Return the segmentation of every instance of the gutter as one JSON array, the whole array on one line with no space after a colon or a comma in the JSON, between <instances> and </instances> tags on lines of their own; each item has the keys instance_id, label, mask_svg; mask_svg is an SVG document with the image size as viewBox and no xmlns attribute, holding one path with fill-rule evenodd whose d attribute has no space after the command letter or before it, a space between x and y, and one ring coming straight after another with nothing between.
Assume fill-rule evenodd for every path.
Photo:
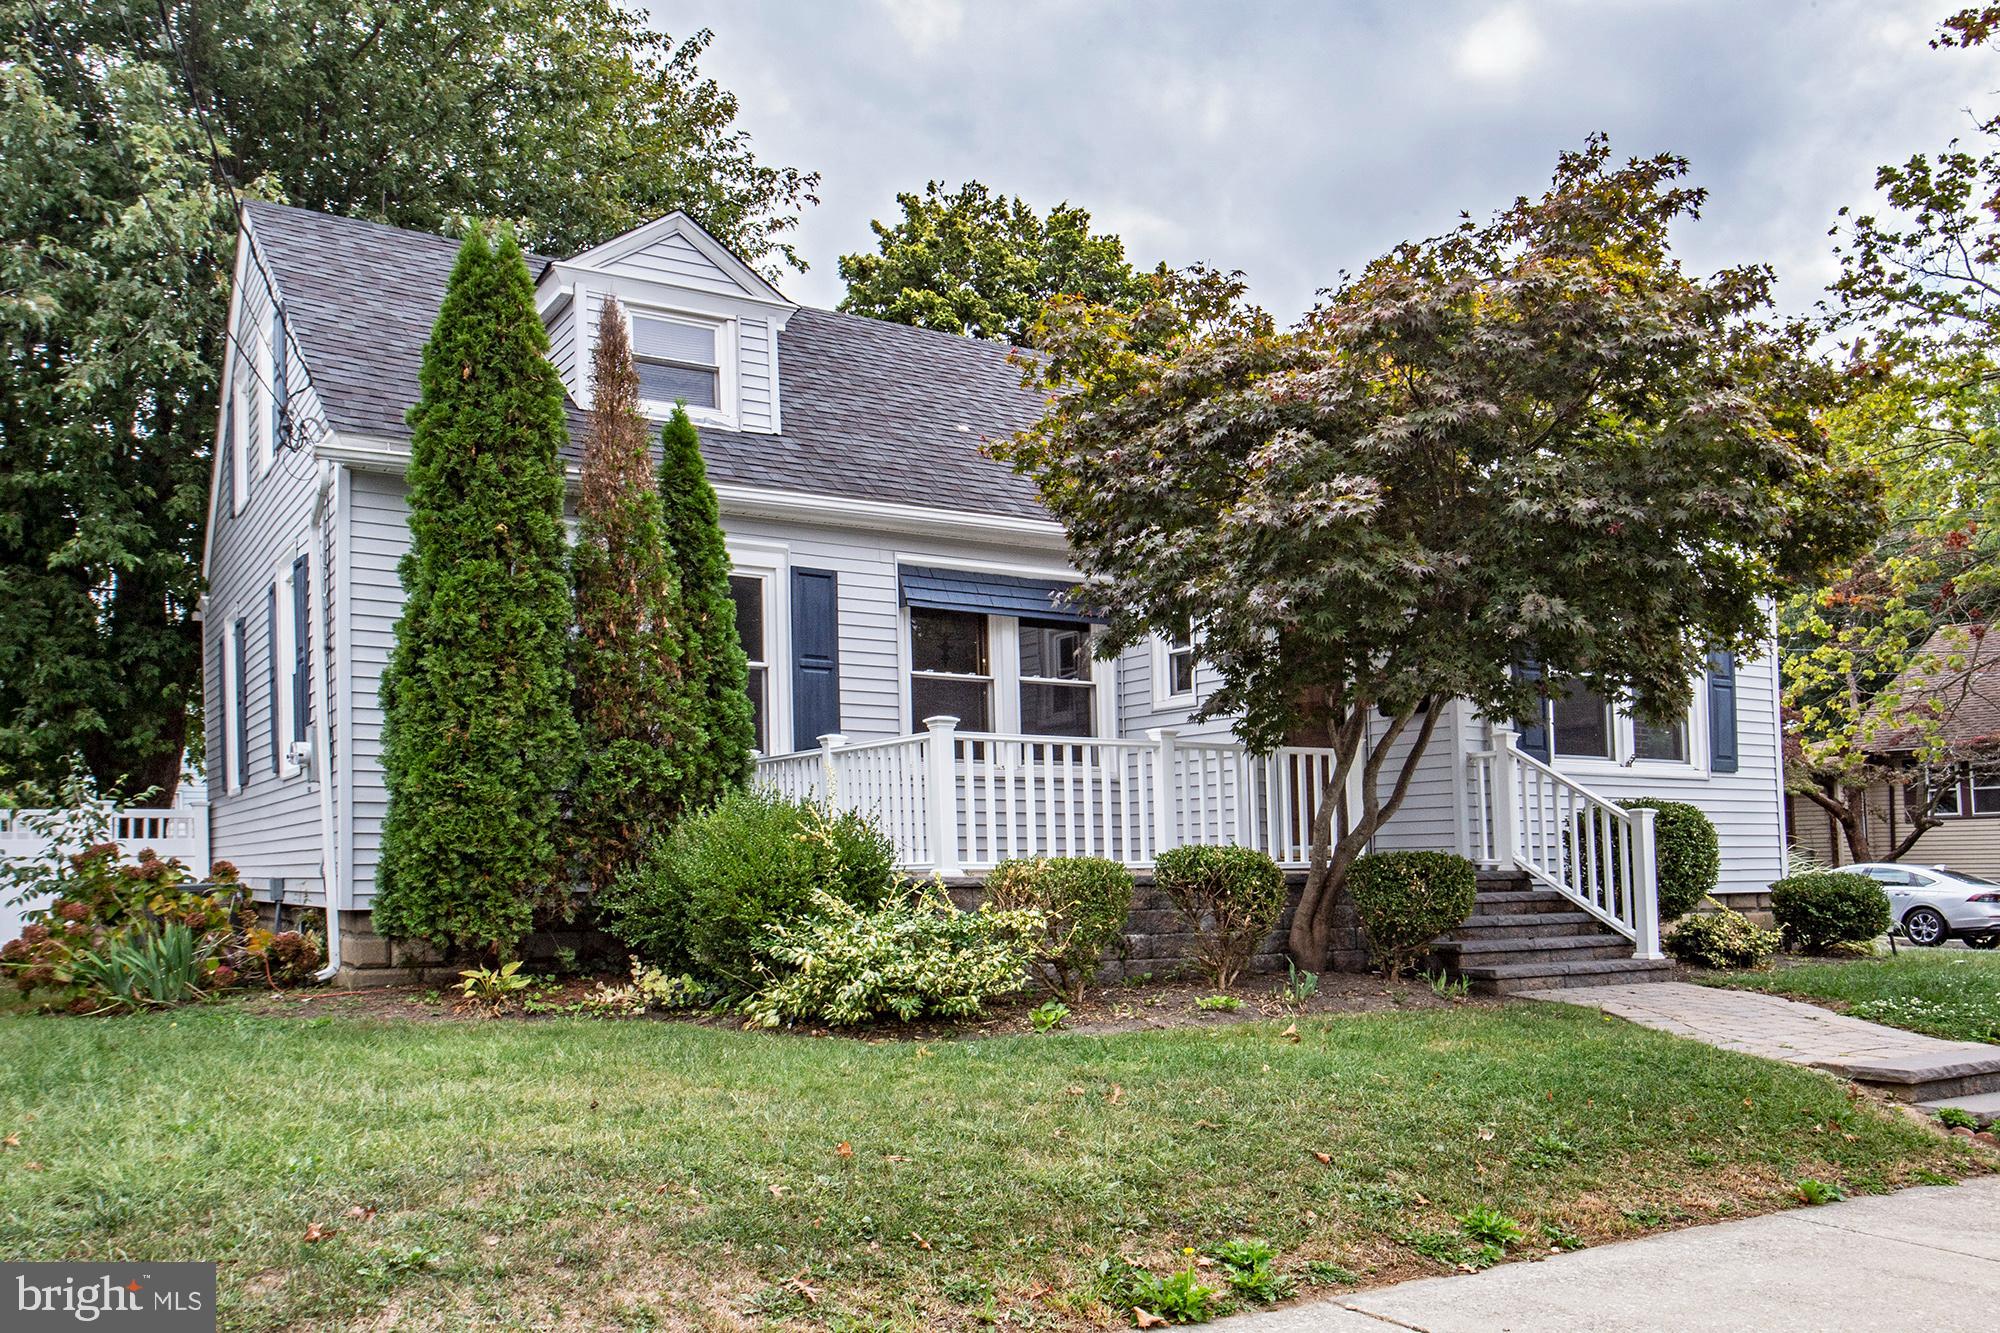
<instances>
[{"instance_id":1,"label":"gutter","mask_svg":"<svg viewBox=\"0 0 2000 1333\"><path fill-rule=\"evenodd\" d=\"M339 870L334 820L335 813L330 767L331 755L329 715L334 702L332 674L325 665L329 659L326 622L325 524L331 505L330 496L338 480L339 467L330 461L321 461L311 523L313 550L308 565L311 575L310 607L319 625L319 706L314 708L314 769L319 791L322 848L321 865L327 948L327 964L315 977L320 983L333 979L341 965L338 905Z\"/></svg>"}]
</instances>

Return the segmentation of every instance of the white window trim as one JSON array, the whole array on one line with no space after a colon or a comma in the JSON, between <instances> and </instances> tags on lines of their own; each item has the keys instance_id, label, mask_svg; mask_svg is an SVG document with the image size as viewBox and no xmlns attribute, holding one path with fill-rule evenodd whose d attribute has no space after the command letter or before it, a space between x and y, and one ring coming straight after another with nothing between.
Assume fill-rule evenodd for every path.
<instances>
[{"instance_id":1,"label":"white window trim","mask_svg":"<svg viewBox=\"0 0 2000 1333\"><path fill-rule=\"evenodd\" d=\"M243 748L240 738L245 721L238 706L238 665L244 655L242 643L244 633L241 619L230 614L223 619L222 686L222 721L221 736L227 780L226 791L233 796L244 789Z\"/></svg>"},{"instance_id":2,"label":"white window trim","mask_svg":"<svg viewBox=\"0 0 2000 1333\"><path fill-rule=\"evenodd\" d=\"M905 735L923 730L923 719L914 715L912 681L920 676L928 679L984 681L989 689L989 723L993 733L1008 736L1022 735L1020 693L1022 684L1050 680L1042 677L1023 677L1020 671L1019 617L992 612L970 612L986 619L988 671L984 676L914 670L912 661L910 607L898 606L899 722ZM1091 667L1092 710L1095 736L1068 739L1116 739L1117 661L1105 662L1092 656ZM1088 636L1094 640L1099 630L1091 625ZM1035 739L1061 740L1067 738L1050 736ZM1050 681L1071 686L1080 682Z\"/></svg>"},{"instance_id":3,"label":"white window trim","mask_svg":"<svg viewBox=\"0 0 2000 1333\"><path fill-rule=\"evenodd\" d=\"M248 506L252 445L251 403L246 385L246 376L239 355L231 359L228 386L232 401L230 413L231 493L231 516L239 514Z\"/></svg>"},{"instance_id":4,"label":"white window trim","mask_svg":"<svg viewBox=\"0 0 2000 1333\"><path fill-rule=\"evenodd\" d=\"M275 683L276 700L273 723L278 727L278 776L282 781L299 777L303 770L294 755L290 728L295 703L293 671L297 648L293 620L293 561L300 552L295 552L281 561L274 578L277 599L274 620L272 677ZM312 610L308 606L309 627Z\"/></svg>"},{"instance_id":5,"label":"white window trim","mask_svg":"<svg viewBox=\"0 0 2000 1333\"><path fill-rule=\"evenodd\" d=\"M1192 708L1199 700L1199 673L1200 665L1198 640L1190 635L1190 646L1186 651L1194 654L1193 667L1190 673L1191 689L1176 693L1171 688L1171 660L1175 652L1171 639L1165 635L1155 635L1152 640L1151 675L1153 704L1157 709Z\"/></svg>"},{"instance_id":6,"label":"white window trim","mask_svg":"<svg viewBox=\"0 0 2000 1333\"><path fill-rule=\"evenodd\" d=\"M1556 751L1554 726L1551 721L1548 736L1552 766L1562 771L1596 775L1637 774L1676 779L1709 775L1706 682L1697 678L1685 722L1687 729L1687 759L1679 760L1637 758L1634 719L1630 707L1611 705L1611 735L1614 758L1566 755Z\"/></svg>"},{"instance_id":7,"label":"white window trim","mask_svg":"<svg viewBox=\"0 0 2000 1333\"><path fill-rule=\"evenodd\" d=\"M789 551L785 545L750 542L725 538L732 576L762 579L764 586L766 673L766 740L773 748L766 754L788 754L792 728L790 616L789 599Z\"/></svg>"},{"instance_id":8,"label":"white window trim","mask_svg":"<svg viewBox=\"0 0 2000 1333\"><path fill-rule=\"evenodd\" d=\"M254 441L256 454L256 475L262 477L270 471L274 461L269 398L273 370L271 346L268 340L254 324L250 324L243 335L253 349L247 387L250 421L250 438Z\"/></svg>"},{"instance_id":9,"label":"white window trim","mask_svg":"<svg viewBox=\"0 0 2000 1333\"><path fill-rule=\"evenodd\" d=\"M634 318L647 318L705 328L714 334L716 347L717 405L713 409L690 404L685 408L690 419L698 426L709 426L734 431L740 429L739 326L738 319L652 304L633 303L624 305L629 329ZM663 419L671 416L676 403L640 399L639 410L650 418Z\"/></svg>"}]
</instances>

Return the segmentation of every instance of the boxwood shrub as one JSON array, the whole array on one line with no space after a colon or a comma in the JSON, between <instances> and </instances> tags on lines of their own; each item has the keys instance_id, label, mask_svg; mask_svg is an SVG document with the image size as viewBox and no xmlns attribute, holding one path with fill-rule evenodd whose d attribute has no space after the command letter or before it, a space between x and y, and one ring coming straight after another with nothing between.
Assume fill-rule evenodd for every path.
<instances>
[{"instance_id":1,"label":"boxwood shrub","mask_svg":"<svg viewBox=\"0 0 2000 1333\"><path fill-rule=\"evenodd\" d=\"M1812 872L1789 877L1771 884L1773 915L1789 945L1810 952L1824 951L1839 945L1867 942L1886 931L1890 923L1889 902L1881 887L1863 875L1841 872Z\"/></svg>"},{"instance_id":2,"label":"boxwood shrub","mask_svg":"<svg viewBox=\"0 0 2000 1333\"><path fill-rule=\"evenodd\" d=\"M646 960L671 972L689 971L731 993L744 994L761 983L760 948L772 927L793 923L809 912L816 890L858 907L875 907L887 897L894 883L894 845L865 817L853 812L832 812L760 789L734 792L705 812L685 818L642 859L596 898L598 924Z\"/></svg>"},{"instance_id":3,"label":"boxwood shrub","mask_svg":"<svg viewBox=\"0 0 2000 1333\"><path fill-rule=\"evenodd\" d=\"M1719 840L1713 822L1697 807L1688 803L1656 798L1638 798L1620 802L1626 809L1655 809L1655 845L1657 865L1659 916L1662 923L1670 922L1690 912L1717 887L1720 868Z\"/></svg>"},{"instance_id":4,"label":"boxwood shrub","mask_svg":"<svg viewBox=\"0 0 2000 1333\"><path fill-rule=\"evenodd\" d=\"M1471 861L1449 853L1430 851L1400 851L1363 855L1350 867L1346 882L1367 935L1372 955L1387 975L1394 976L1416 965L1434 939L1462 923L1472 911L1476 892L1476 869Z\"/></svg>"},{"instance_id":5,"label":"boxwood shrub","mask_svg":"<svg viewBox=\"0 0 2000 1333\"><path fill-rule=\"evenodd\" d=\"M1161 852L1155 863L1156 883L1186 921L1195 938L1195 955L1206 976L1220 989L1227 989L1247 966L1257 946L1276 925L1286 903L1287 889L1284 873L1270 856L1254 849L1237 846L1185 846Z\"/></svg>"},{"instance_id":6,"label":"boxwood shrub","mask_svg":"<svg viewBox=\"0 0 2000 1333\"><path fill-rule=\"evenodd\" d=\"M1780 933L1760 927L1744 915L1724 906L1713 911L1686 915L1663 940L1663 949L1671 956L1688 964L1715 969L1756 968L1767 963L1780 944Z\"/></svg>"},{"instance_id":7,"label":"boxwood shrub","mask_svg":"<svg viewBox=\"0 0 2000 1333\"><path fill-rule=\"evenodd\" d=\"M1069 1000L1080 1001L1094 977L1103 952L1120 937L1133 905L1133 877L1123 864L1101 857L1010 859L997 865L986 881L987 902L997 911L1031 910L1040 913L1045 924L1036 959L1038 973L1051 990Z\"/></svg>"}]
</instances>

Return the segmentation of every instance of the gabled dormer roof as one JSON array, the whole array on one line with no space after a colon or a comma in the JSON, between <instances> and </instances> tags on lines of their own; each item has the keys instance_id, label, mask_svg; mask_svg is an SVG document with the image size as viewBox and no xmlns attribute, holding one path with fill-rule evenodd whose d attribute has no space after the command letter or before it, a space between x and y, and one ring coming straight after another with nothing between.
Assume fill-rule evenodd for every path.
<instances>
[{"instance_id":1,"label":"gabled dormer roof","mask_svg":"<svg viewBox=\"0 0 2000 1333\"><path fill-rule=\"evenodd\" d=\"M1031 485L981 453L981 441L1011 434L1038 419L1044 401L1024 387L1004 345L800 306L777 336L784 411L780 434L701 430L710 477L721 485L1047 521ZM422 350L436 317L458 247L448 238L268 203L249 202L244 213L285 302L296 345L334 433L347 442L390 451L408 446L407 412L417 399ZM572 411L572 459L580 458L583 415ZM531 257L530 269L539 278L560 261Z\"/></svg>"},{"instance_id":2,"label":"gabled dormer roof","mask_svg":"<svg viewBox=\"0 0 2000 1333\"><path fill-rule=\"evenodd\" d=\"M729 294L790 309L796 307L776 287L737 256L684 211L677 210L557 263L566 268L641 276L654 272L677 285Z\"/></svg>"}]
</instances>

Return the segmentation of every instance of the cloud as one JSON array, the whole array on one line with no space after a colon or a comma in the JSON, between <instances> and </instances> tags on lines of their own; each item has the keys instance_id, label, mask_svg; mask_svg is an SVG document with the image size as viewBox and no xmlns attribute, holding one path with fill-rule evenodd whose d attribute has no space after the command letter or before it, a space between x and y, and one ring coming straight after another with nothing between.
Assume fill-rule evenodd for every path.
<instances>
[{"instance_id":1,"label":"cloud","mask_svg":"<svg viewBox=\"0 0 2000 1333\"><path fill-rule=\"evenodd\" d=\"M963 30L965 17L963 0L879 0L894 31L918 55L928 54L956 40Z\"/></svg>"},{"instance_id":2,"label":"cloud","mask_svg":"<svg viewBox=\"0 0 2000 1333\"><path fill-rule=\"evenodd\" d=\"M1470 78L1488 82L1514 82L1533 68L1543 55L1544 45L1534 19L1518 6L1508 6L1479 19L1468 28L1457 45L1454 63L1458 72Z\"/></svg>"}]
</instances>

